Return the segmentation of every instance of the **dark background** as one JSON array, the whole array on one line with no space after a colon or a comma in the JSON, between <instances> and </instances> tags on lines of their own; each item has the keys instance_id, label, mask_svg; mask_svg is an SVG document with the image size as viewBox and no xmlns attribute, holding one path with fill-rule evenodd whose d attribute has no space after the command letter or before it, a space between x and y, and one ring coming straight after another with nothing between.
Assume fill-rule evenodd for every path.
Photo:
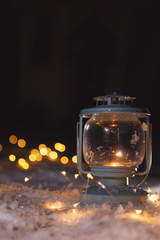
<instances>
[{"instance_id":1,"label":"dark background","mask_svg":"<svg viewBox=\"0 0 160 240\"><path fill-rule=\"evenodd\" d=\"M4 54L2 59L1 86L0 100L1 104L0 133L1 142L7 141L9 135L14 134L26 138L29 144L49 143L58 141L66 143L74 154L76 145L75 128L79 112L82 108L94 106L93 97L115 91L119 93L138 97L134 105L141 107L148 107L152 115L151 119L153 126L153 171L160 174L159 143L160 124L159 119L159 90L160 40L160 7L150 1L146 2L136 1L125 2L119 1L39 1L8 1L2 10L3 14L1 33L2 47Z\"/></svg>"}]
</instances>

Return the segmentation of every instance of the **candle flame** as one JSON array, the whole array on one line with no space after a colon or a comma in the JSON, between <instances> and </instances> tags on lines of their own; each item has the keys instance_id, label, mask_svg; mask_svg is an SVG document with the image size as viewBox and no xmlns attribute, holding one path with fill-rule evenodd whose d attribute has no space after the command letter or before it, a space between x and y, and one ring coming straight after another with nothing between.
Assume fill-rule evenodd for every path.
<instances>
[{"instance_id":1,"label":"candle flame","mask_svg":"<svg viewBox=\"0 0 160 240\"><path fill-rule=\"evenodd\" d=\"M113 163L112 162L111 166L115 167L119 165L117 163Z\"/></svg>"},{"instance_id":2,"label":"candle flame","mask_svg":"<svg viewBox=\"0 0 160 240\"><path fill-rule=\"evenodd\" d=\"M122 157L122 155L123 155L121 151L118 151L116 154L117 157Z\"/></svg>"}]
</instances>

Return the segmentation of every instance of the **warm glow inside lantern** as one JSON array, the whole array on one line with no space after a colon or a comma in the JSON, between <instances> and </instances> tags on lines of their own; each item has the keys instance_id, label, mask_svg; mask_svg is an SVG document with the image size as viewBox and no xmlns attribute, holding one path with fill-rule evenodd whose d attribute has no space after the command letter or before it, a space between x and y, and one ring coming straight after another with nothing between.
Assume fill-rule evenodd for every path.
<instances>
[{"instance_id":1,"label":"warm glow inside lantern","mask_svg":"<svg viewBox=\"0 0 160 240\"><path fill-rule=\"evenodd\" d=\"M140 121L133 113L116 113L118 114L111 113L107 115L103 113L93 114L93 115L86 123L84 127L83 142L83 153L85 161L90 165L111 166L124 166L129 167L136 166L142 163L144 158L145 150L145 134L142 123Z\"/></svg>"},{"instance_id":2,"label":"warm glow inside lantern","mask_svg":"<svg viewBox=\"0 0 160 240\"><path fill-rule=\"evenodd\" d=\"M121 190L115 201L120 201L124 202L129 200L134 201L142 201L146 200L147 194L144 190L136 189L132 187L128 188L129 185L129 177L133 177L136 175L145 175L149 173L151 165L151 125L149 121L149 117L150 115L148 109L135 108L132 103L135 98L127 96L122 96L114 94L94 98L97 102L97 106L93 108L83 109L80 113L80 120L77 129L77 155L78 157L77 162L79 171L84 174L90 173L95 176L102 178L102 181L105 186L117 186L126 186L123 189L123 195ZM86 203L95 202L103 202L111 198L103 191L99 191L96 187L92 188L88 192L85 198ZM84 171L82 167L82 154L85 161L90 167L92 171ZM138 172L138 167L143 161L145 157L146 163L146 169L142 172ZM128 189L130 193L128 197ZM101 197L98 197L100 193Z\"/></svg>"}]
</instances>

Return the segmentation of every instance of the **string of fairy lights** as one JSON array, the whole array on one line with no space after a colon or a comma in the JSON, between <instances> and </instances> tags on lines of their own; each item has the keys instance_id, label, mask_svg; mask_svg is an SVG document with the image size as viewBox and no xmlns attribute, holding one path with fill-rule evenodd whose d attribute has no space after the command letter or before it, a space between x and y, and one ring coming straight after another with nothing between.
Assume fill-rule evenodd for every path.
<instances>
[{"instance_id":1,"label":"string of fairy lights","mask_svg":"<svg viewBox=\"0 0 160 240\"><path fill-rule=\"evenodd\" d=\"M33 163L37 163L42 161L44 157L50 161L54 162L60 160L61 165L67 165L70 161L70 159L64 154L66 150L66 146L62 143L58 142L54 144L54 148L52 149L45 144L44 143L40 144L39 144L38 148L35 148L31 149L27 158L21 158L23 157L18 158L15 154L11 153L8 157L9 161L14 163L15 162L16 162L18 167L22 170L29 170L31 166ZM51 211L58 210L66 210L64 203L59 201L60 195L60 193L58 197L54 202L49 202L45 203L44 207L51 210ZM11 135L9 138L9 143L13 145L18 144L16 145L20 148L25 148L27 144L25 139L20 138L19 140L16 135ZM84 198L91 180L94 184L95 184L104 189L107 191L107 188L103 184L101 181L94 179L94 178L91 173L87 174L86 184ZM150 188L148 187L149 198L147 199L151 202L155 204L155 207L160 206L160 198L159 194L153 194ZM134 218L142 220L145 218L141 209L136 209L134 212L124 217L128 217L134 219ZM73 204L68 208L67 206L67 210L72 210L72 214L78 214L80 213L78 209L76 209L83 199L80 200L80 201ZM74 182L80 175L79 173L74 174L74 180L70 180L68 176L66 171L60 171L59 173L63 175L67 180L69 184ZM24 183L26 183L32 179L32 176L26 176L24 179ZM77 162L77 156L75 155L71 158L72 163L76 164ZM0 153L3 149L3 147L1 143L0 146Z\"/></svg>"},{"instance_id":2,"label":"string of fairy lights","mask_svg":"<svg viewBox=\"0 0 160 240\"><path fill-rule=\"evenodd\" d=\"M69 163L71 161L70 160L64 153L66 149L66 148L65 144L58 142L54 144L54 148L52 149L45 144L43 143L39 144L38 148L35 148L31 149L29 154L27 158L22 156L23 157L17 158L16 154L12 153L8 156L9 161L12 162L16 162L19 168L20 168L23 170L29 170L32 164L35 163L41 162L43 159L43 157L48 160L54 162L58 161L62 164L65 165ZM26 147L27 144L25 139L21 138L17 139L19 138L15 135L11 135L9 138L9 143L13 145L17 145L18 147L22 149ZM77 156L75 155L73 155L71 159L72 163L77 163ZM0 152L1 152L3 148L1 143L0 145Z\"/></svg>"},{"instance_id":3,"label":"string of fairy lights","mask_svg":"<svg viewBox=\"0 0 160 240\"><path fill-rule=\"evenodd\" d=\"M106 185L105 187L101 181L99 181L95 180L91 173L87 174L87 180L86 185L85 192L82 199L80 199L80 201L75 203L68 206L66 206L64 202L60 200L60 193L57 199L53 202L46 202L43 207L50 210L51 211L60 211L60 215L62 215L62 220L69 223L74 222L76 217L76 220L81 218L82 217L86 214L93 214L94 209L90 209L76 208L82 203L83 199L87 193L87 191L90 181L92 181L96 184L97 184L101 187L107 191ZM123 219L128 219L145 222L149 224L151 224L160 225L160 222L157 222L157 217L156 219L151 215L144 208L143 210L138 208L139 209L132 209L129 211L120 213L118 217L119 217ZM153 194L151 190L148 186L148 190L149 196L147 202L153 204L154 209L160 206L160 198L159 194ZM68 179L66 171L62 171L61 174Z\"/></svg>"}]
</instances>

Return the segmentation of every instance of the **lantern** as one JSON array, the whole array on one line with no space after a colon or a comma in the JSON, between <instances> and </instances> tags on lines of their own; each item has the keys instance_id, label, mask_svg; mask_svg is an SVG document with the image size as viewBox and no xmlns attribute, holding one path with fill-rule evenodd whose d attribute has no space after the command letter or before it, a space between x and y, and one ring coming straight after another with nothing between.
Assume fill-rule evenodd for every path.
<instances>
[{"instance_id":1,"label":"lantern","mask_svg":"<svg viewBox=\"0 0 160 240\"><path fill-rule=\"evenodd\" d=\"M151 124L149 120L150 112L146 109L138 108L133 106L133 101L136 97L122 96L114 93L112 94L103 96L95 97L96 107L84 109L80 111L80 118L77 124L77 167L81 174L90 174L94 176L96 185L89 187L87 192L81 192L81 200L82 204L99 203L110 201L120 203L131 201L134 202L142 202L146 200L148 196L147 192L137 187L142 181L136 186L129 186L129 179L138 175L141 176L147 176L150 170L152 158L151 147ZM86 171L82 166L83 157L89 168L91 169ZM145 158L145 168L142 172L138 170L139 165L143 163Z\"/></svg>"}]
</instances>

